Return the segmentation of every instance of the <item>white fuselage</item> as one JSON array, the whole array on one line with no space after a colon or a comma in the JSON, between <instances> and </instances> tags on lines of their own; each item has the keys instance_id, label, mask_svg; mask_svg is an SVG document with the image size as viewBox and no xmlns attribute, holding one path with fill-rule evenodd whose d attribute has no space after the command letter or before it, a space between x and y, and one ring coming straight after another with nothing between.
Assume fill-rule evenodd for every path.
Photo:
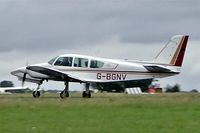
<instances>
[{"instance_id":1,"label":"white fuselage","mask_svg":"<svg viewBox=\"0 0 200 133\"><path fill-rule=\"evenodd\" d=\"M108 59L98 58L88 56L78 55L61 55L51 64L47 63L37 64L32 66L39 66L53 69L61 72L80 80L88 82L110 82L127 81L144 79L148 79L165 77L174 75L174 73L153 73L148 71L144 66L144 65L148 65L148 63L140 62L129 62L125 60ZM23 73L27 73L28 75L27 79L50 79L52 78L48 75L43 74L34 71L28 70L24 67L17 70L17 71L19 71L14 74L15 75L19 77L23 77ZM61 57L72 57L73 59L71 64L72 64L71 66L67 66L55 65L57 60ZM87 59L88 62L87 66L83 67L77 67L74 65L75 63L75 58L82 58ZM91 68L91 65L93 60L102 62L105 64L99 68ZM164 66L167 67L171 67L169 66ZM22 73L19 73L20 70ZM51 79L54 80L58 80L56 79Z\"/></svg>"}]
</instances>

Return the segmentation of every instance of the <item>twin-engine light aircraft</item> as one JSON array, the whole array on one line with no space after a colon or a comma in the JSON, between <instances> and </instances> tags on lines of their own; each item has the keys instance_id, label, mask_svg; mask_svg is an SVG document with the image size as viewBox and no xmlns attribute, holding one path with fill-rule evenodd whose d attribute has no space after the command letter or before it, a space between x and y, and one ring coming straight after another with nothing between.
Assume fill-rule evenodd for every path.
<instances>
[{"instance_id":1,"label":"twin-engine light aircraft","mask_svg":"<svg viewBox=\"0 0 200 133\"><path fill-rule=\"evenodd\" d=\"M52 59L47 63L37 64L24 67L18 69L11 72L11 74L17 76L19 80L21 80L23 85L25 81L30 82L37 83L38 85L37 89L33 93L33 97L39 97L40 95L39 89L41 84L45 81L51 80L58 81L63 81L65 84L65 88L60 94L61 98L69 97L69 82L76 82L85 83L85 90L82 94L82 98L83 97L91 98L91 93L89 87L90 83L126 82L129 82L135 80L149 79L166 77L175 75L179 74L182 64L186 47L188 40L189 35L177 35L172 37L168 43L165 46L158 54L152 62L137 61L131 60L127 60L107 59L89 56L74 54L67 54L58 56Z\"/></svg>"}]
</instances>

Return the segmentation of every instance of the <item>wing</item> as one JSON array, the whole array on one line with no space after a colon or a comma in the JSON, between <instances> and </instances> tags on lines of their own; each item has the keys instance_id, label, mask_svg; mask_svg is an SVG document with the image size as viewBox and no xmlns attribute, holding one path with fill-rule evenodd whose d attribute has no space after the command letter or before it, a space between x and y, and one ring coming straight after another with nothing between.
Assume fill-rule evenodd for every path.
<instances>
[{"instance_id":1,"label":"wing","mask_svg":"<svg viewBox=\"0 0 200 133\"><path fill-rule=\"evenodd\" d=\"M50 79L58 80L59 82L59 80L64 81L68 81L66 80L73 82L88 82L84 80L77 77L73 76L69 74L67 74L63 72L56 69L47 67L39 66L29 66L25 68L28 70L29 70L42 74L46 75L50 77Z\"/></svg>"}]
</instances>

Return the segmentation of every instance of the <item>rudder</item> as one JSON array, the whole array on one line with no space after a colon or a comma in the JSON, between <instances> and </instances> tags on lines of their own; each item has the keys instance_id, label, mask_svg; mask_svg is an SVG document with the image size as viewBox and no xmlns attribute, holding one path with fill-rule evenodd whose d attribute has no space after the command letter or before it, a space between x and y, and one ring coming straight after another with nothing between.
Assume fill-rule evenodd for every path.
<instances>
[{"instance_id":1,"label":"rudder","mask_svg":"<svg viewBox=\"0 0 200 133\"><path fill-rule=\"evenodd\" d=\"M182 65L183 60L187 44L189 36L187 35L175 35L177 36L173 36L170 40L165 46L158 54L155 58L154 61L155 63L166 64L170 65L175 66L181 67Z\"/></svg>"}]
</instances>

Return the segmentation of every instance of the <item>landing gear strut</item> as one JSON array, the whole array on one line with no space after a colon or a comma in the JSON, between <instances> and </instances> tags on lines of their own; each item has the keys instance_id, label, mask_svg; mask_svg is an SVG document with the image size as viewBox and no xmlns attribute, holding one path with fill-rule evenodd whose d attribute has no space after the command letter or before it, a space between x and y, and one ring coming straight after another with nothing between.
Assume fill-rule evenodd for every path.
<instances>
[{"instance_id":1,"label":"landing gear strut","mask_svg":"<svg viewBox=\"0 0 200 133\"><path fill-rule=\"evenodd\" d=\"M60 93L60 97L63 99L64 98L69 97L69 82L66 81L65 84L65 89Z\"/></svg>"},{"instance_id":2,"label":"landing gear strut","mask_svg":"<svg viewBox=\"0 0 200 133\"><path fill-rule=\"evenodd\" d=\"M82 96L84 98L91 98L91 93L89 89L89 85L91 84L87 83L85 85L86 91L83 91Z\"/></svg>"},{"instance_id":3,"label":"landing gear strut","mask_svg":"<svg viewBox=\"0 0 200 133\"><path fill-rule=\"evenodd\" d=\"M40 91L38 91L40 88L40 86L42 83L43 82L39 83L37 88L34 92L33 90L33 97L36 98L40 97Z\"/></svg>"}]
</instances>

